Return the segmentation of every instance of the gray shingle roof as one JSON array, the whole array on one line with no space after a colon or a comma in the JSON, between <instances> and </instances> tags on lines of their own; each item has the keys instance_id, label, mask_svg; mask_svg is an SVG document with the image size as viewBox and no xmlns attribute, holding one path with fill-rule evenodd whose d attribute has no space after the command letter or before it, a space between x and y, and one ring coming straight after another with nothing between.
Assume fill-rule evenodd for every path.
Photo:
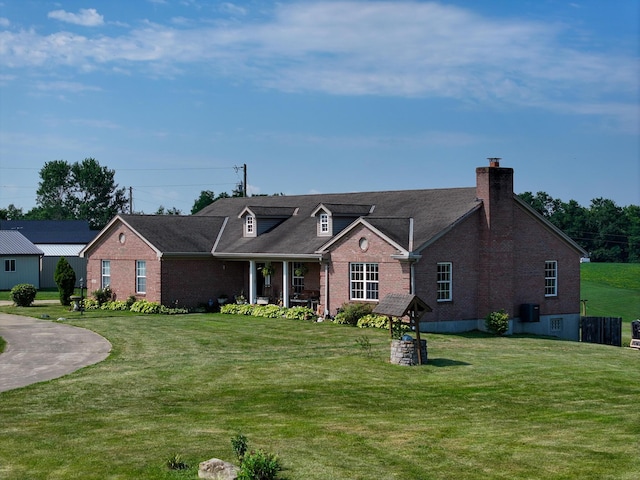
<instances>
[{"instance_id":1,"label":"gray shingle roof","mask_svg":"<svg viewBox=\"0 0 640 480\"><path fill-rule=\"evenodd\" d=\"M230 217L215 253L236 255L245 254L284 254L304 256L312 256L328 241L327 237L319 237L316 233L316 218L310 215L321 204L334 206L336 211L341 210L340 205L345 206L342 210L346 211L355 206L363 207L360 212L367 221L405 248L409 249L409 218L414 218L414 247L418 248L455 223L481 204L477 199L475 187L465 188L372 192L325 194L290 196L240 197L219 199L195 215ZM285 219L275 228L254 238L243 238L243 220L237 216L250 205L254 208L286 207L297 208L296 214ZM371 205L376 206L371 216L367 214Z\"/></svg>"},{"instance_id":2,"label":"gray shingle roof","mask_svg":"<svg viewBox=\"0 0 640 480\"><path fill-rule=\"evenodd\" d=\"M120 215L120 218L160 251L167 254L175 253L211 253L218 234L224 222L224 217L200 216L154 215Z\"/></svg>"},{"instance_id":3,"label":"gray shingle roof","mask_svg":"<svg viewBox=\"0 0 640 480\"><path fill-rule=\"evenodd\" d=\"M0 230L0 255L6 256L9 255L43 255L43 252L39 249L23 235L19 232L14 230Z\"/></svg>"}]
</instances>

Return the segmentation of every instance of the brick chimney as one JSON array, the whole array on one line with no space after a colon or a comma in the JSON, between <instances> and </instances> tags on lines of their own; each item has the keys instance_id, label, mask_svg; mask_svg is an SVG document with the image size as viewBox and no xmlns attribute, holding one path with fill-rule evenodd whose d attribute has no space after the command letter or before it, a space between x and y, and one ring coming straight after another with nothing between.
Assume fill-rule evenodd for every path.
<instances>
[{"instance_id":1,"label":"brick chimney","mask_svg":"<svg viewBox=\"0 0 640 480\"><path fill-rule=\"evenodd\" d=\"M511 317L517 313L513 311L512 300L513 296L514 256L513 224L514 207L513 169L500 167L500 158L489 158L489 167L476 167L476 195L483 203L481 222L480 277L478 313L478 318L484 318L488 313L505 308Z\"/></svg>"}]
</instances>

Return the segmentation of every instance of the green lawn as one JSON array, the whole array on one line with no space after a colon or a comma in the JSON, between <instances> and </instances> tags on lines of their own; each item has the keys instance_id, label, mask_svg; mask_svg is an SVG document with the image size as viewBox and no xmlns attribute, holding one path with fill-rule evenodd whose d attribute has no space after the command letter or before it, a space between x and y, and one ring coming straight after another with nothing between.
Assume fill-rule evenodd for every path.
<instances>
[{"instance_id":1,"label":"green lawn","mask_svg":"<svg viewBox=\"0 0 640 480\"><path fill-rule=\"evenodd\" d=\"M623 321L623 345L629 345L631 338L631 329L630 324L633 320L640 319L640 264L585 263L581 265L581 299L587 299L587 315L592 316L621 317Z\"/></svg>"},{"instance_id":2,"label":"green lawn","mask_svg":"<svg viewBox=\"0 0 640 480\"><path fill-rule=\"evenodd\" d=\"M640 424L637 418L637 402L640 397L639 352L629 349L522 336L498 338L476 333L460 335L428 335L430 364L419 367L390 366L388 333L331 324L217 315L157 316L105 316L103 312L67 313L68 322L95 330L110 340L115 348L108 360L59 379L0 394L0 479L197 479L197 463L212 457L234 461L230 440L239 431L247 436L252 447L279 453L286 468L282 475L290 480L389 479L635 479L640 475L637 453ZM193 468L180 472L167 470L166 461L178 452ZM57 307L32 307L31 312L58 315ZM370 354L356 341L365 334L371 343Z\"/></svg>"}]
</instances>

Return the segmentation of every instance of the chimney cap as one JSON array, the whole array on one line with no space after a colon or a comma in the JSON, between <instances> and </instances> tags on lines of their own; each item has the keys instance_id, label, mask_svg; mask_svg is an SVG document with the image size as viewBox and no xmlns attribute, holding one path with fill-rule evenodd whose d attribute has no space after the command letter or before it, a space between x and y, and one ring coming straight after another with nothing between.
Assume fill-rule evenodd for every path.
<instances>
[{"instance_id":1,"label":"chimney cap","mask_svg":"<svg viewBox=\"0 0 640 480\"><path fill-rule=\"evenodd\" d=\"M500 165L500 163L499 163L501 159L500 157L488 157L488 159L490 162L490 167L499 167Z\"/></svg>"}]
</instances>

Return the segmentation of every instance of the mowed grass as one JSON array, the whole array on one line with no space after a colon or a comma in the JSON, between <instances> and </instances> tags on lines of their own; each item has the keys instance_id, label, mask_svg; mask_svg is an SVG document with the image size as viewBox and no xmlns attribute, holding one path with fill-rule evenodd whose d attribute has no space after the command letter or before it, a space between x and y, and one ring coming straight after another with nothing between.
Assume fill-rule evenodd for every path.
<instances>
[{"instance_id":1,"label":"mowed grass","mask_svg":"<svg viewBox=\"0 0 640 480\"><path fill-rule=\"evenodd\" d=\"M631 331L630 322L640 318L640 264L586 263L581 265L581 299L586 299L587 316L619 317L623 319L622 333L623 345L629 345L631 338Z\"/></svg>"},{"instance_id":2,"label":"mowed grass","mask_svg":"<svg viewBox=\"0 0 640 480\"><path fill-rule=\"evenodd\" d=\"M458 335L428 335L429 364L415 368L390 365L388 332L322 323L219 315L151 316L108 316L67 312L67 322L94 330L107 338L115 347L108 360L55 380L0 394L0 479L196 479L198 462L214 457L235 461L230 441L239 431L247 436L251 446L280 454L288 480L451 479L637 479L640 473L637 451L640 432L636 406L640 395L640 351L527 336L495 337L477 333ZM171 472L165 463L178 452L191 469ZM49 311L52 318L59 313L49 306L36 308L37 313ZM361 347L363 335L369 340L371 351Z\"/></svg>"}]
</instances>

